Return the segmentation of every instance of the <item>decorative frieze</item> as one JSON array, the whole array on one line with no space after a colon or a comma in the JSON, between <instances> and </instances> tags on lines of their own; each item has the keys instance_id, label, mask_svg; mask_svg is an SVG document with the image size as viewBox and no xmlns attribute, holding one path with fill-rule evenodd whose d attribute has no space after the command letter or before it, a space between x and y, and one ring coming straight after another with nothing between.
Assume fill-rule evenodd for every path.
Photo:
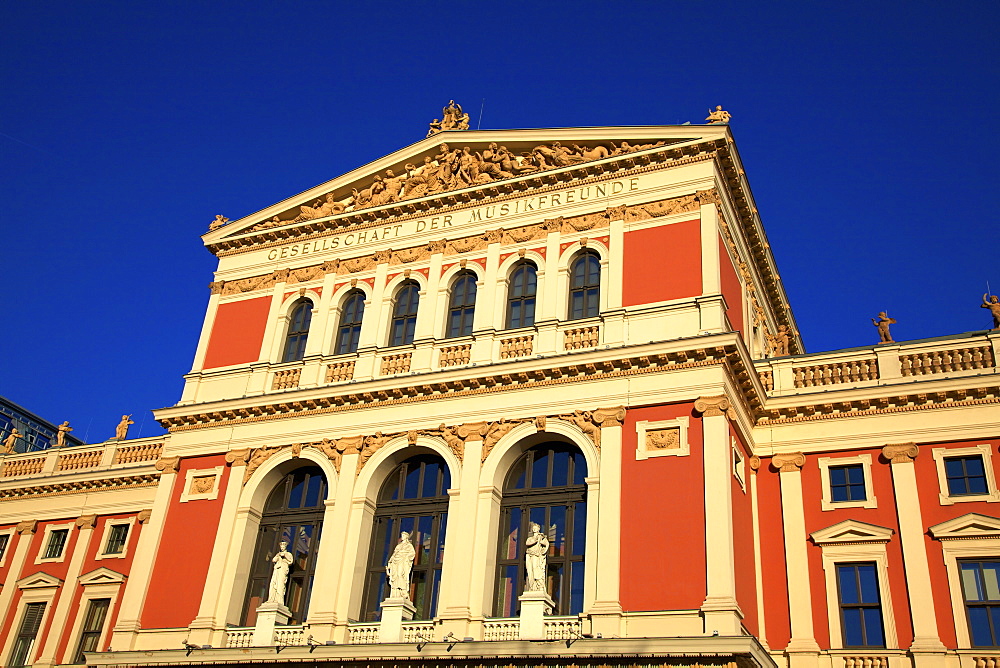
<instances>
[{"instance_id":1,"label":"decorative frieze","mask_svg":"<svg viewBox=\"0 0 1000 668\"><path fill-rule=\"evenodd\" d=\"M914 443L904 443L900 444L888 444L882 448L882 456L887 460L893 463L903 463L912 462L917 456L919 452L918 446Z\"/></svg>"},{"instance_id":2,"label":"decorative frieze","mask_svg":"<svg viewBox=\"0 0 1000 668\"><path fill-rule=\"evenodd\" d=\"M91 480L82 480L60 483L51 483L34 487L27 487L0 489L0 500L14 500L28 498L35 498L118 489L153 486L158 485L158 476L150 474Z\"/></svg>"},{"instance_id":3,"label":"decorative frieze","mask_svg":"<svg viewBox=\"0 0 1000 668\"><path fill-rule=\"evenodd\" d=\"M784 453L774 455L771 460L771 466L776 470L780 472L795 472L800 471L806 461L805 455L800 452L795 453Z\"/></svg>"}]
</instances>

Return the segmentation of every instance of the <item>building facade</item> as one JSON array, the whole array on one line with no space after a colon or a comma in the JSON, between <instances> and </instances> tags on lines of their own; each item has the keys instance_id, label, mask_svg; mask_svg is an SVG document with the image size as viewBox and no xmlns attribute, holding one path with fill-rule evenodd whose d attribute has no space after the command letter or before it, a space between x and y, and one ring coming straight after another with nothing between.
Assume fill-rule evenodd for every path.
<instances>
[{"instance_id":1,"label":"building facade","mask_svg":"<svg viewBox=\"0 0 1000 668\"><path fill-rule=\"evenodd\" d=\"M220 259L195 359L178 404L154 412L167 436L7 456L0 471L1 658L6 666L124 666L239 663L396 665L715 666L818 668L981 668L1000 657L1000 526L995 452L1000 444L1000 330L805 355L728 125L443 132L238 221L218 217L203 242Z\"/></svg>"}]
</instances>

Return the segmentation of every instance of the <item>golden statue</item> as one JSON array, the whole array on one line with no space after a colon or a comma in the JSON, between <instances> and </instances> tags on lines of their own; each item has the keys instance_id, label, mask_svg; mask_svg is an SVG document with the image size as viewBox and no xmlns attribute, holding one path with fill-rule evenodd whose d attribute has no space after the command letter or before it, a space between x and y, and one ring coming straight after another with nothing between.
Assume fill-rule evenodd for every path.
<instances>
[{"instance_id":1,"label":"golden statue","mask_svg":"<svg viewBox=\"0 0 1000 668\"><path fill-rule=\"evenodd\" d=\"M731 114L723 109L721 105L718 105L714 111L709 108L709 115L705 120L709 122L709 124L728 124L731 118Z\"/></svg>"}]
</instances>

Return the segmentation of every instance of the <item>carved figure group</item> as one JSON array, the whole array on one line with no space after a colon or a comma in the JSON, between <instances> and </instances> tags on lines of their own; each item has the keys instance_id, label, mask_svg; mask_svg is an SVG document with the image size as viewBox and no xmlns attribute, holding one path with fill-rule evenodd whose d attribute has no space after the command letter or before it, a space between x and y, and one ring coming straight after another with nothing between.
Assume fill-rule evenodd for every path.
<instances>
[{"instance_id":1,"label":"carved figure group","mask_svg":"<svg viewBox=\"0 0 1000 668\"><path fill-rule=\"evenodd\" d=\"M542 532L539 523L530 523L530 532L526 540L525 561L526 575L524 592L546 592L547 564L547 557L549 546L548 537Z\"/></svg>"},{"instance_id":2,"label":"carved figure group","mask_svg":"<svg viewBox=\"0 0 1000 668\"><path fill-rule=\"evenodd\" d=\"M877 327L880 338L880 343L892 343L894 342L891 336L889 326L898 322L892 318L888 318L886 312L880 312L877 319L872 317L872 324Z\"/></svg>"},{"instance_id":3,"label":"carved figure group","mask_svg":"<svg viewBox=\"0 0 1000 668\"><path fill-rule=\"evenodd\" d=\"M1000 329L1000 298L996 295L989 297L988 293L984 293L981 308L986 308L990 310L993 320L993 330Z\"/></svg>"},{"instance_id":4,"label":"carved figure group","mask_svg":"<svg viewBox=\"0 0 1000 668\"><path fill-rule=\"evenodd\" d=\"M225 225L231 221L227 218L217 214L214 219L210 224L209 231L213 231Z\"/></svg>"},{"instance_id":5,"label":"carved figure group","mask_svg":"<svg viewBox=\"0 0 1000 668\"><path fill-rule=\"evenodd\" d=\"M470 126L470 119L469 114L464 112L460 104L456 104L454 100L450 100L448 105L442 109L442 119L434 119L429 125L428 137L442 131L451 130L468 130Z\"/></svg>"},{"instance_id":6,"label":"carved figure group","mask_svg":"<svg viewBox=\"0 0 1000 668\"><path fill-rule=\"evenodd\" d=\"M390 556L386 566L386 575L390 588L389 598L397 598L409 600L410 579L415 556L415 549L411 541L409 532L401 532L399 541Z\"/></svg>"},{"instance_id":7,"label":"carved figure group","mask_svg":"<svg viewBox=\"0 0 1000 668\"><path fill-rule=\"evenodd\" d=\"M709 108L709 116L705 119L710 124L728 124L731 118L731 114L723 109L721 105L717 105L714 111Z\"/></svg>"},{"instance_id":8,"label":"carved figure group","mask_svg":"<svg viewBox=\"0 0 1000 668\"><path fill-rule=\"evenodd\" d=\"M774 356L784 356L790 354L790 334L786 325L779 325L777 333L769 337L773 350Z\"/></svg>"},{"instance_id":9,"label":"carved figure group","mask_svg":"<svg viewBox=\"0 0 1000 668\"><path fill-rule=\"evenodd\" d=\"M269 584L267 603L276 603L284 605L287 581L291 565L293 562L293 556L287 551L288 541L281 541L279 544L279 551L271 559L273 566L272 575Z\"/></svg>"},{"instance_id":10,"label":"carved figure group","mask_svg":"<svg viewBox=\"0 0 1000 668\"><path fill-rule=\"evenodd\" d=\"M129 426L135 423L130 419L132 415L123 415L120 421L116 427L116 431L115 436L116 440L125 440L127 437Z\"/></svg>"}]
</instances>

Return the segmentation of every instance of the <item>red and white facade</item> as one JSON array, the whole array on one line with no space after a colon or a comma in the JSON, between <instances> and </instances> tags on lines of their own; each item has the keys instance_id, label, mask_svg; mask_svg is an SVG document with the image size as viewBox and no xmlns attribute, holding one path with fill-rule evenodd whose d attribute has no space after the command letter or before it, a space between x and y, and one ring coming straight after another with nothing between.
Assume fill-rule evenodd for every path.
<instances>
[{"instance_id":1,"label":"red and white facade","mask_svg":"<svg viewBox=\"0 0 1000 668\"><path fill-rule=\"evenodd\" d=\"M724 665L834 668L977 667L997 661L1000 649L975 642L970 626L968 564L1000 561L998 330L805 355L729 128L717 126L444 132L204 236L220 262L192 370L179 403L154 413L169 435L5 457L0 472L0 536L8 535L0 562L0 656L5 665L51 666L74 663L86 633L98 634L86 663L102 666L285 662L655 665ZM541 639L525 638L523 617L497 615L500 551L512 469L528 451L548 443L577 452L585 463L578 532L581 574L572 606L544 619ZM414 455L437 458L448 470L443 555L433 614L402 623L398 640L365 614L385 480ZM264 643L246 623L248 585L262 557L257 541L272 490L303 465L320 470L326 485L309 594L297 624L277 628ZM294 214L329 192L343 202L379 174L438 155L443 140L482 150L495 141L517 153L554 142L591 147L624 141L647 148L431 194L294 222ZM852 642L846 572L875 579L878 594L864 646ZM511 273L529 261L537 279L532 325L510 329ZM596 313L573 319L574 272L584 254L599 263ZM471 273L477 285L470 333L449 331L456 280ZM396 340L401 289L414 283L420 300L404 344ZM285 362L299 309L306 302L311 313L299 356ZM365 306L358 330L345 329L345 302L360 290ZM783 324L792 333L789 356L774 357L770 342ZM950 465L967 465L973 492L956 492ZM344 330L357 339L348 353L338 348ZM108 601L103 618L90 601Z\"/></svg>"}]
</instances>

